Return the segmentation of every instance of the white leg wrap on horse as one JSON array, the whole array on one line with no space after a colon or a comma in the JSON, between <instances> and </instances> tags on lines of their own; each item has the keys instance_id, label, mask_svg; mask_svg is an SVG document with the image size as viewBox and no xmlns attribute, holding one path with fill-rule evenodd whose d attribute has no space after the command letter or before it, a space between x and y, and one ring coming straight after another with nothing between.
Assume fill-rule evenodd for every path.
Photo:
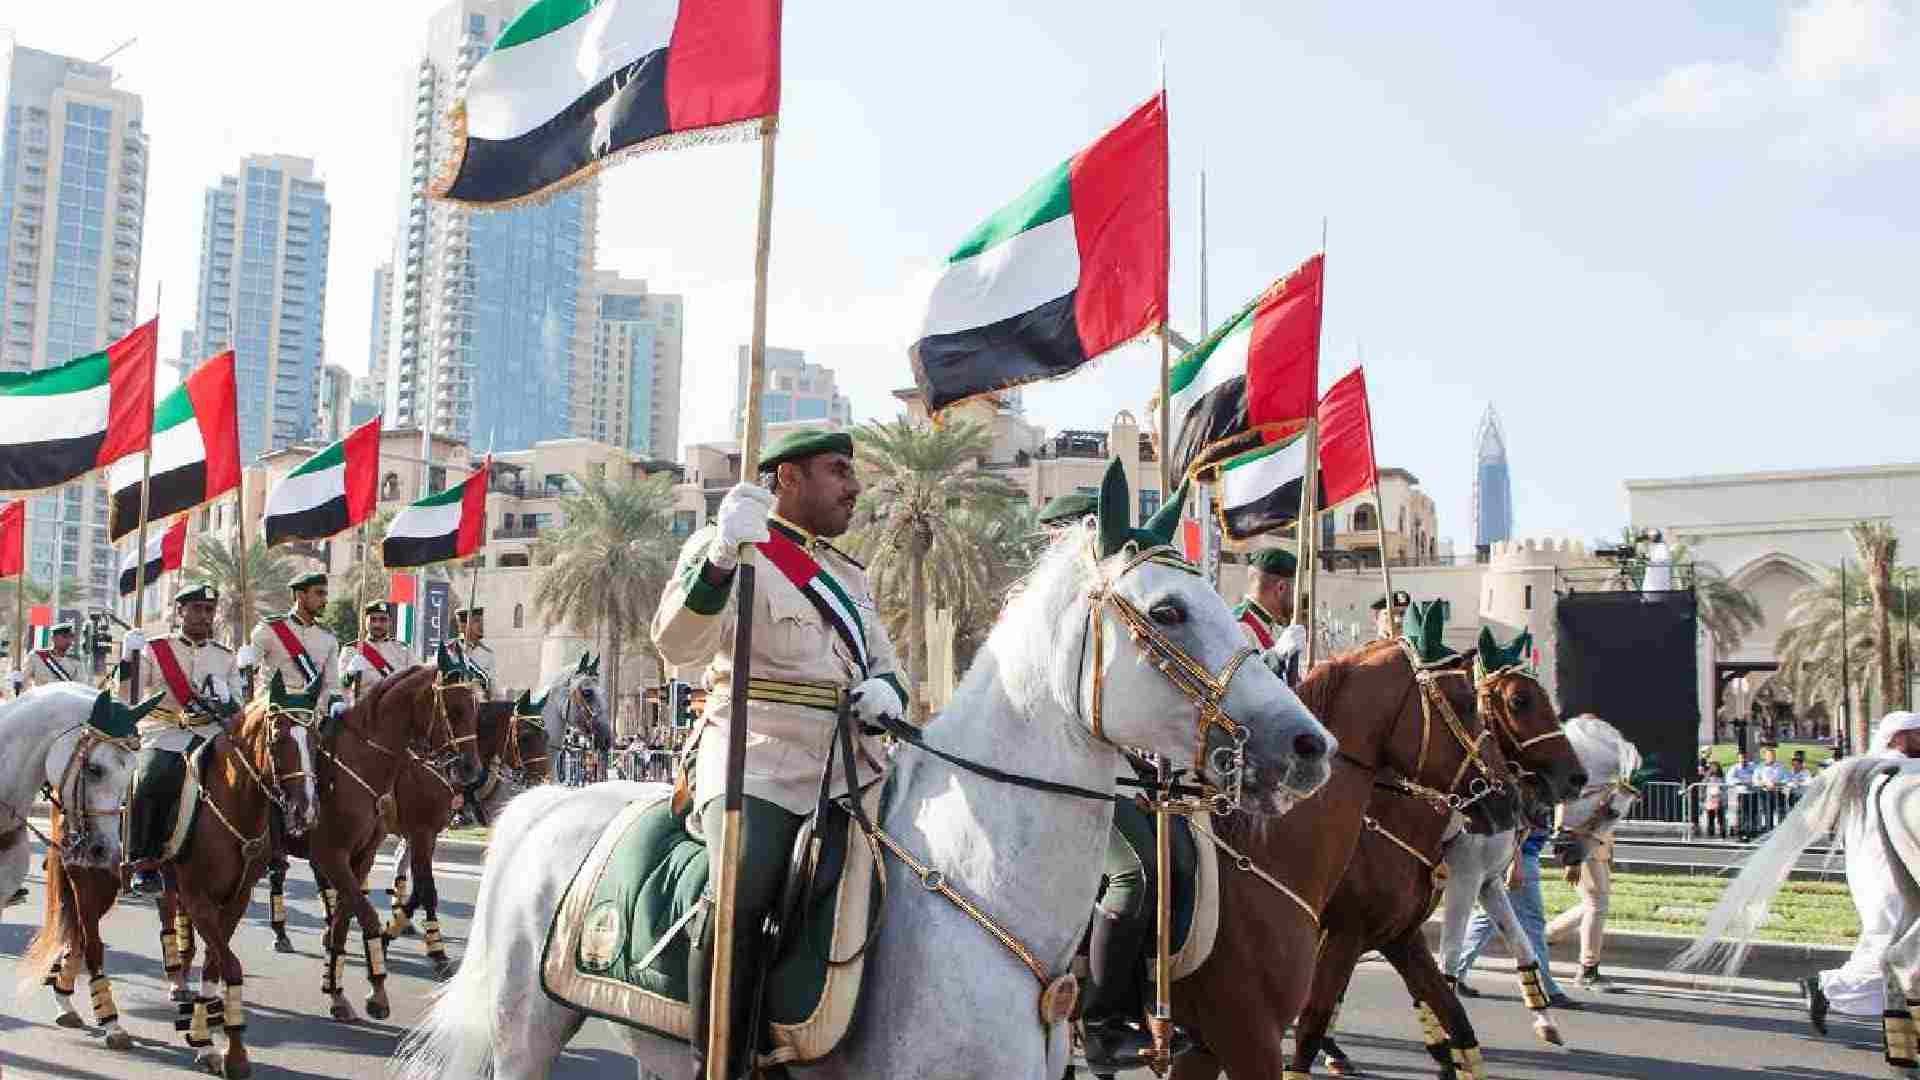
<instances>
[{"instance_id":1,"label":"white leg wrap on horse","mask_svg":"<svg viewBox=\"0 0 1920 1080\"><path fill-rule=\"evenodd\" d=\"M376 983L386 979L385 939L379 934L363 936L363 943L369 978Z\"/></svg>"},{"instance_id":2,"label":"white leg wrap on horse","mask_svg":"<svg viewBox=\"0 0 1920 1080\"><path fill-rule=\"evenodd\" d=\"M340 992L345 960L344 952L333 950L329 945L323 979L322 992L333 996Z\"/></svg>"},{"instance_id":3,"label":"white leg wrap on horse","mask_svg":"<svg viewBox=\"0 0 1920 1080\"><path fill-rule=\"evenodd\" d=\"M1487 1075L1485 1071L1484 1059L1478 1044L1453 1048L1452 1055L1460 1080L1486 1080Z\"/></svg>"},{"instance_id":4,"label":"white leg wrap on horse","mask_svg":"<svg viewBox=\"0 0 1920 1080\"><path fill-rule=\"evenodd\" d=\"M277 928L284 927L287 920L286 904L284 892L277 889L270 894L270 923Z\"/></svg>"},{"instance_id":5,"label":"white leg wrap on horse","mask_svg":"<svg viewBox=\"0 0 1920 1080\"><path fill-rule=\"evenodd\" d=\"M435 918L426 920L424 924L424 936L426 951L429 956L435 956L444 955L444 945L439 921Z\"/></svg>"},{"instance_id":6,"label":"white leg wrap on horse","mask_svg":"<svg viewBox=\"0 0 1920 1080\"><path fill-rule=\"evenodd\" d=\"M1524 1003L1529 1010L1538 1011L1548 1008L1549 1000L1543 986L1539 965L1535 964L1519 966L1516 970Z\"/></svg>"},{"instance_id":7,"label":"white leg wrap on horse","mask_svg":"<svg viewBox=\"0 0 1920 1080\"><path fill-rule=\"evenodd\" d=\"M96 1024L105 1027L118 1019L117 1006L113 997L110 979L103 974L94 976L90 983L91 1004Z\"/></svg>"},{"instance_id":8,"label":"white leg wrap on horse","mask_svg":"<svg viewBox=\"0 0 1920 1080\"><path fill-rule=\"evenodd\" d=\"M1422 1031L1425 1044L1430 1047L1442 1047L1448 1042L1448 1036L1443 1025L1432 1008L1424 1002L1415 1002L1416 1018Z\"/></svg>"},{"instance_id":9,"label":"white leg wrap on horse","mask_svg":"<svg viewBox=\"0 0 1920 1080\"><path fill-rule=\"evenodd\" d=\"M245 1028L246 1022L243 998L243 986L240 982L225 986L223 1017L226 1030L231 1034L237 1034Z\"/></svg>"},{"instance_id":10,"label":"white leg wrap on horse","mask_svg":"<svg viewBox=\"0 0 1920 1080\"><path fill-rule=\"evenodd\" d=\"M194 1001L179 1003L175 1026L176 1030L184 1032L187 1044L195 1049L211 1045L208 1000L197 996Z\"/></svg>"},{"instance_id":11,"label":"white leg wrap on horse","mask_svg":"<svg viewBox=\"0 0 1920 1080\"><path fill-rule=\"evenodd\" d=\"M1891 1065L1903 1068L1912 1068L1916 1066L1916 1058L1920 1058L1920 1035L1917 1031L1911 1014L1905 1010L1888 1009L1883 1015L1883 1031L1885 1043L1885 1059Z\"/></svg>"},{"instance_id":12,"label":"white leg wrap on horse","mask_svg":"<svg viewBox=\"0 0 1920 1080\"><path fill-rule=\"evenodd\" d=\"M163 965L165 972L171 975L180 969L182 961L179 941L175 930L170 926L163 930L160 936L163 958Z\"/></svg>"}]
</instances>

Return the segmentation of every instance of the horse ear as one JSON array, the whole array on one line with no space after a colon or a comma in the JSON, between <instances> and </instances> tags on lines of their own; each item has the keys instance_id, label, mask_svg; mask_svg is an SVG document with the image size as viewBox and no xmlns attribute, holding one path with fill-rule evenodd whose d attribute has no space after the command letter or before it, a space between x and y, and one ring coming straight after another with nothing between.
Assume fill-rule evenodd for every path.
<instances>
[{"instance_id":1,"label":"horse ear","mask_svg":"<svg viewBox=\"0 0 1920 1080\"><path fill-rule=\"evenodd\" d=\"M1508 649L1508 663L1519 665L1527 665L1530 661L1532 652L1533 640L1531 630L1523 630L1513 641Z\"/></svg>"},{"instance_id":2,"label":"horse ear","mask_svg":"<svg viewBox=\"0 0 1920 1080\"><path fill-rule=\"evenodd\" d=\"M1500 662L1503 656L1503 652L1490 628L1482 625L1476 645L1476 655L1478 660L1486 670L1491 671L1503 666Z\"/></svg>"},{"instance_id":3,"label":"horse ear","mask_svg":"<svg viewBox=\"0 0 1920 1080\"><path fill-rule=\"evenodd\" d=\"M437 647L436 654L436 663L439 673L443 676L449 676L455 674L457 670L451 658L444 642Z\"/></svg>"},{"instance_id":4,"label":"horse ear","mask_svg":"<svg viewBox=\"0 0 1920 1080\"><path fill-rule=\"evenodd\" d=\"M584 651L580 656L575 671L575 675L585 675L588 671L590 653Z\"/></svg>"},{"instance_id":5,"label":"horse ear","mask_svg":"<svg viewBox=\"0 0 1920 1080\"><path fill-rule=\"evenodd\" d=\"M1157 546L1171 546L1179 527L1188 491L1189 480L1182 480L1169 499L1142 527L1140 531L1149 544Z\"/></svg>"},{"instance_id":6,"label":"horse ear","mask_svg":"<svg viewBox=\"0 0 1920 1080\"><path fill-rule=\"evenodd\" d=\"M1118 552L1131 537L1129 491L1123 466L1118 458L1113 458L1105 474L1097 500L1097 512L1101 558L1106 558Z\"/></svg>"},{"instance_id":7,"label":"horse ear","mask_svg":"<svg viewBox=\"0 0 1920 1080\"><path fill-rule=\"evenodd\" d=\"M1445 609L1441 601L1416 602L1409 607L1403 633L1423 663L1436 663L1454 654L1443 644Z\"/></svg>"},{"instance_id":8,"label":"horse ear","mask_svg":"<svg viewBox=\"0 0 1920 1080\"><path fill-rule=\"evenodd\" d=\"M600 672L600 667L601 657L595 654L588 668L588 674L597 677Z\"/></svg>"},{"instance_id":9,"label":"horse ear","mask_svg":"<svg viewBox=\"0 0 1920 1080\"><path fill-rule=\"evenodd\" d=\"M165 695L161 692L157 692L131 710L130 719L136 722L151 713L159 704Z\"/></svg>"}]
</instances>

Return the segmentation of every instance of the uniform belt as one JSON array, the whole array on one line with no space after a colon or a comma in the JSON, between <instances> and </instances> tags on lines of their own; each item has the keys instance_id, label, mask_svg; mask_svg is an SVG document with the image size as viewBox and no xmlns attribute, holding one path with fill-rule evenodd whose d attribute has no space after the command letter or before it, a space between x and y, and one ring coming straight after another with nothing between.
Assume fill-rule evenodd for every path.
<instances>
[{"instance_id":1,"label":"uniform belt","mask_svg":"<svg viewBox=\"0 0 1920 1080\"><path fill-rule=\"evenodd\" d=\"M844 687L833 684L789 681L757 678L749 678L748 698L749 702L777 703L818 709L829 712L837 712L848 692Z\"/></svg>"},{"instance_id":2,"label":"uniform belt","mask_svg":"<svg viewBox=\"0 0 1920 1080\"><path fill-rule=\"evenodd\" d=\"M153 719L184 729L194 726L195 722L184 714L176 710L156 708L147 714L149 718Z\"/></svg>"}]
</instances>

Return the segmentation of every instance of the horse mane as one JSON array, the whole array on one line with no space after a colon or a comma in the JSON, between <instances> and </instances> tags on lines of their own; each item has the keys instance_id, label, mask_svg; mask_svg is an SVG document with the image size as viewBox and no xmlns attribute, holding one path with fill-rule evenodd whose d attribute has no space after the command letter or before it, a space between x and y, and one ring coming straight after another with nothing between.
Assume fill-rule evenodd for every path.
<instances>
[{"instance_id":1,"label":"horse mane","mask_svg":"<svg viewBox=\"0 0 1920 1080\"><path fill-rule=\"evenodd\" d=\"M958 684L948 709L984 706L964 704L988 697L996 684L1023 715L1031 715L1037 705L1048 701L1065 711L1073 712L1077 691L1074 681L1079 665L1047 663L1063 649L1079 649L1083 634L1067 632L1066 614L1076 608L1085 565L1081 558L1088 538L1084 525L1064 530L1009 591L1001 611L976 659Z\"/></svg>"},{"instance_id":2,"label":"horse mane","mask_svg":"<svg viewBox=\"0 0 1920 1080\"><path fill-rule=\"evenodd\" d=\"M1354 670L1370 662L1384 651L1399 649L1396 641L1383 639L1362 645L1348 652L1316 663L1294 689L1301 702L1324 724L1331 713L1333 702Z\"/></svg>"}]
</instances>

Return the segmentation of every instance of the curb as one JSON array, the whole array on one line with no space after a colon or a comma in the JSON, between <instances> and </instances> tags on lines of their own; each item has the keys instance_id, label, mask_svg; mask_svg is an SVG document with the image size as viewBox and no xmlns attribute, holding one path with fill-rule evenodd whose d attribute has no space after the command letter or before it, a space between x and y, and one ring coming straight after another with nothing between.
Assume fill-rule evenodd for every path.
<instances>
[{"instance_id":1,"label":"curb","mask_svg":"<svg viewBox=\"0 0 1920 1080\"><path fill-rule=\"evenodd\" d=\"M1718 974L1669 971L1666 965L1695 939L1691 936L1667 933L1607 930L1602 970L1618 967L1639 969L1635 979L1692 989L1723 980ZM1841 966L1852 952L1849 947L1798 942L1754 942L1738 977L1744 980L1793 984L1813 972ZM1579 950L1577 941L1564 941L1548 946L1553 960L1578 968ZM1496 933L1475 967L1486 967L1489 957L1511 960L1503 942ZM1440 923L1436 918L1424 925L1425 935L1431 948L1439 948ZM1510 962L1500 965L1510 970Z\"/></svg>"}]
</instances>

